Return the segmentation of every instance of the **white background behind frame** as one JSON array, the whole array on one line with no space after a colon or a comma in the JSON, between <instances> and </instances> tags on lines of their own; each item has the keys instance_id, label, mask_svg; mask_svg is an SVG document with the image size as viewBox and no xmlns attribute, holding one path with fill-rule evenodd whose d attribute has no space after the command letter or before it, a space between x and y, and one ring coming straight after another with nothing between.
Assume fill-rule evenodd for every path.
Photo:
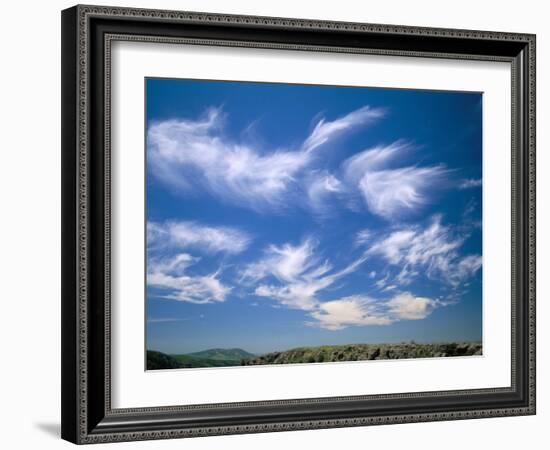
<instances>
[{"instance_id":1,"label":"white background behind frame","mask_svg":"<svg viewBox=\"0 0 550 450\"><path fill-rule=\"evenodd\" d=\"M510 304L511 196L501 194L511 190L510 63L294 51L113 41L112 50L112 149L112 291L111 341L112 359L112 407L121 408L376 394L501 387L510 386ZM144 371L144 200L144 77L188 78L446 90L483 92L483 357L420 359L416 360L309 364L160 371ZM344 378L346 383L334 383Z\"/></svg>"}]
</instances>

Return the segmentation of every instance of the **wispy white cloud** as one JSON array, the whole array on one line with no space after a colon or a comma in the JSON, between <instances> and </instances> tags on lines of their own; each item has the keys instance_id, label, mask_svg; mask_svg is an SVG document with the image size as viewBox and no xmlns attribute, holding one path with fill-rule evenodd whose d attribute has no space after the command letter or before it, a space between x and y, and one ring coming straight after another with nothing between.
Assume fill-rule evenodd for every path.
<instances>
[{"instance_id":1,"label":"wispy white cloud","mask_svg":"<svg viewBox=\"0 0 550 450\"><path fill-rule=\"evenodd\" d=\"M386 291L391 291L396 290L398 286L396 285L388 285L381 290Z\"/></svg>"},{"instance_id":2,"label":"wispy white cloud","mask_svg":"<svg viewBox=\"0 0 550 450\"><path fill-rule=\"evenodd\" d=\"M408 284L421 273L425 273L431 277L439 277L455 288L467 278L475 274L481 268L481 255L469 255L462 258L458 251L468 235L462 234L457 234L452 227L443 225L441 215L435 215L426 227L416 226L407 226L394 230L384 237L380 238L368 249L367 254L380 256L391 265L396 266L401 270L393 281L402 286ZM381 288L385 286L387 279L379 280Z\"/></svg>"},{"instance_id":3,"label":"wispy white cloud","mask_svg":"<svg viewBox=\"0 0 550 450\"><path fill-rule=\"evenodd\" d=\"M359 188L368 207L371 212L387 219L398 218L405 213L414 211L428 203L428 194L447 172L443 166L433 166L431 167L408 167L399 169L385 170L366 173L359 183Z\"/></svg>"},{"instance_id":4,"label":"wispy white cloud","mask_svg":"<svg viewBox=\"0 0 550 450\"><path fill-rule=\"evenodd\" d=\"M367 229L362 229L356 233L356 238L355 240L357 245L363 245L370 241L372 237L372 233L371 230Z\"/></svg>"},{"instance_id":5,"label":"wispy white cloud","mask_svg":"<svg viewBox=\"0 0 550 450\"><path fill-rule=\"evenodd\" d=\"M266 251L264 258L247 266L243 272L242 277L245 282L255 282L272 277L271 281L257 286L254 293L259 296L272 298L280 304L290 308L309 311L314 309L320 304L316 296L318 292L334 284L337 280L354 271L365 261L365 257L358 258L339 271L334 271L331 263L327 260L323 260L315 255L316 244L312 239L308 239L296 247L288 243L280 247L271 245Z\"/></svg>"},{"instance_id":6,"label":"wispy white cloud","mask_svg":"<svg viewBox=\"0 0 550 450\"><path fill-rule=\"evenodd\" d=\"M155 296L160 298L185 302L200 304L205 304L225 301L227 296L231 289L220 281L218 272L211 273L204 275L190 275L187 273L189 267L197 263L199 259L192 256L186 253L181 253L172 257L160 258L150 258L148 262L147 285L160 290Z\"/></svg>"},{"instance_id":7,"label":"wispy white cloud","mask_svg":"<svg viewBox=\"0 0 550 450\"><path fill-rule=\"evenodd\" d=\"M393 168L402 158L404 153L409 152L414 148L410 142L399 140L387 146L378 146L359 153L342 163L346 181L357 189L362 196L370 212L388 219L400 218L404 214L416 211L429 202L429 194L434 187L439 185L448 171L444 166L440 165L422 167L412 166Z\"/></svg>"},{"instance_id":8,"label":"wispy white cloud","mask_svg":"<svg viewBox=\"0 0 550 450\"><path fill-rule=\"evenodd\" d=\"M309 152L321 146L338 135L359 125L365 125L383 117L386 113L384 109L380 108L374 108L365 106L357 110L351 112L346 115L332 121L327 121L323 118L318 122L310 135L303 144L302 149Z\"/></svg>"},{"instance_id":9,"label":"wispy white cloud","mask_svg":"<svg viewBox=\"0 0 550 450\"><path fill-rule=\"evenodd\" d=\"M426 317L437 307L443 305L440 301L415 296L407 292L397 292L397 286L384 284L385 290L395 292L390 298L377 299L364 295L354 295L326 301L320 300L319 293L333 286L336 281L354 272L366 261L368 256L364 254L340 270L334 270L332 264L316 255L316 243L310 238L296 246L286 244L280 247L270 246L261 260L248 266L243 273L243 279L256 284L264 279L269 281L256 285L254 292L257 296L270 298L275 301L276 306L305 311L312 320L307 324L330 330L338 330L351 326L388 325L401 320L419 320Z\"/></svg>"},{"instance_id":10,"label":"wispy white cloud","mask_svg":"<svg viewBox=\"0 0 550 450\"><path fill-rule=\"evenodd\" d=\"M300 148L269 151L242 143L234 142L222 133L224 119L221 109L212 108L201 118L197 120L186 119L161 121L151 124L148 129L148 162L151 171L159 181L179 190L191 192L197 189L204 189L227 201L255 209L269 207L284 208L288 202L289 192L300 188L299 174L315 160L314 150L336 136L359 125L365 125L384 114L381 110L365 107L333 121L321 120Z\"/></svg>"},{"instance_id":11,"label":"wispy white cloud","mask_svg":"<svg viewBox=\"0 0 550 450\"><path fill-rule=\"evenodd\" d=\"M209 252L216 252L239 253L245 250L249 246L251 239L247 233L238 229L224 226L216 227L205 225L191 221L172 221L158 222L148 222L147 227L147 234L148 246L155 248L159 247L162 248L181 249L194 248Z\"/></svg>"},{"instance_id":12,"label":"wispy white cloud","mask_svg":"<svg viewBox=\"0 0 550 450\"><path fill-rule=\"evenodd\" d=\"M355 184L359 183L366 173L385 169L399 157L402 157L404 153L410 152L415 148L410 142L403 140L398 140L389 145L380 145L363 151L358 153L344 161L342 165L344 172L345 178L349 181Z\"/></svg>"},{"instance_id":13,"label":"wispy white cloud","mask_svg":"<svg viewBox=\"0 0 550 450\"><path fill-rule=\"evenodd\" d=\"M389 274L387 274L382 278L378 279L375 283L376 287L380 289L382 289L386 286L389 279Z\"/></svg>"},{"instance_id":14,"label":"wispy white cloud","mask_svg":"<svg viewBox=\"0 0 550 450\"><path fill-rule=\"evenodd\" d=\"M461 181L459 185L459 189L465 189L479 187L483 184L481 179L466 179Z\"/></svg>"},{"instance_id":15,"label":"wispy white cloud","mask_svg":"<svg viewBox=\"0 0 550 450\"><path fill-rule=\"evenodd\" d=\"M482 266L482 257L479 255L469 255L457 260L458 261L453 268L453 271L448 274L452 283L455 285L457 285L469 277L475 274Z\"/></svg>"},{"instance_id":16,"label":"wispy white cloud","mask_svg":"<svg viewBox=\"0 0 550 450\"><path fill-rule=\"evenodd\" d=\"M344 187L341 181L337 179L334 175L325 171L323 172L316 172L306 177L305 182L305 191L306 189L309 204L315 213L327 214L328 212L327 203L328 197L340 194L344 191Z\"/></svg>"},{"instance_id":17,"label":"wispy white cloud","mask_svg":"<svg viewBox=\"0 0 550 450\"><path fill-rule=\"evenodd\" d=\"M147 323L151 324L156 323L167 323L178 322L194 320L197 318L204 318L204 314L203 316L202 314L197 317L186 317L182 318L172 317L163 317L147 318Z\"/></svg>"},{"instance_id":18,"label":"wispy white cloud","mask_svg":"<svg viewBox=\"0 0 550 450\"><path fill-rule=\"evenodd\" d=\"M259 201L262 206L280 204L282 196L295 181L295 175L310 162L311 156L304 152L281 150L265 153L247 145L232 142L222 134L223 117L220 109L211 109L204 119L194 120L169 120L151 124L148 130L148 160L153 174L162 182L181 190L192 191L196 188L205 189L225 200L238 203L243 206L257 207Z\"/></svg>"},{"instance_id":19,"label":"wispy white cloud","mask_svg":"<svg viewBox=\"0 0 550 450\"><path fill-rule=\"evenodd\" d=\"M281 246L270 245L266 250L264 258L257 262L249 264L243 272L243 279L248 280L257 281L269 275L275 276L278 280L287 282L294 281L300 276L309 270L313 265L317 263L317 258L312 257L315 244L312 239L308 239L299 245L295 246L288 243Z\"/></svg>"}]
</instances>

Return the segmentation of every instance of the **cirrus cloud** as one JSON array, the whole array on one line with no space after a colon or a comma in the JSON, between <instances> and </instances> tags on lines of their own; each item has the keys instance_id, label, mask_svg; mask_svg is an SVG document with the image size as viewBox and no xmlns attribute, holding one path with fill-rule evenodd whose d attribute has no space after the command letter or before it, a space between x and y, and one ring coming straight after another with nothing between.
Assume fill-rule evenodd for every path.
<instances>
[{"instance_id":1,"label":"cirrus cloud","mask_svg":"<svg viewBox=\"0 0 550 450\"><path fill-rule=\"evenodd\" d=\"M214 226L204 225L194 221L183 221L170 220L163 222L147 222L147 236L148 246L155 248L163 248L180 249L193 248L210 252L216 252L239 253L246 249L250 243L251 239L249 235L243 231L235 228L224 226Z\"/></svg>"},{"instance_id":2,"label":"cirrus cloud","mask_svg":"<svg viewBox=\"0 0 550 450\"><path fill-rule=\"evenodd\" d=\"M324 301L319 298L319 294L333 286L335 282L356 271L370 257L367 252L339 270L335 270L331 262L316 255L317 243L311 239L306 239L300 245L285 244L281 246L272 245L267 248L263 258L256 262L248 265L242 273L242 280L256 285L254 292L256 296L272 299L276 306L305 311L312 320L309 325L329 330L338 330L351 326L388 325L403 320L418 320L426 318L436 308L445 304L441 301L414 295L408 292L397 292L397 285L385 290L395 292L391 297L378 299L364 295L353 295Z\"/></svg>"},{"instance_id":3,"label":"cirrus cloud","mask_svg":"<svg viewBox=\"0 0 550 450\"><path fill-rule=\"evenodd\" d=\"M288 201L289 193L301 189L299 175L316 161L316 150L338 136L356 127L369 124L375 120L384 116L383 110L366 106L332 121L321 119L303 143L296 149L280 149L269 151L240 142L235 142L223 134L224 117L221 108L210 108L200 119L174 119L150 123L147 134L147 154L150 170L158 181L178 191L191 193L197 188L205 189L222 200L257 210L267 208L284 208Z\"/></svg>"},{"instance_id":4,"label":"cirrus cloud","mask_svg":"<svg viewBox=\"0 0 550 450\"><path fill-rule=\"evenodd\" d=\"M309 152L319 147L340 134L358 125L364 125L372 122L385 116L386 112L383 108L373 108L369 106L365 106L332 121L327 121L323 118L317 123L312 132L305 141L302 146L303 150Z\"/></svg>"},{"instance_id":5,"label":"cirrus cloud","mask_svg":"<svg viewBox=\"0 0 550 450\"><path fill-rule=\"evenodd\" d=\"M482 180L480 179L466 179L461 181L459 185L459 189L467 189L471 188L480 187L482 186Z\"/></svg>"},{"instance_id":6,"label":"cirrus cloud","mask_svg":"<svg viewBox=\"0 0 550 450\"><path fill-rule=\"evenodd\" d=\"M365 260L364 256L357 258L340 270L333 270L333 266L327 259L323 259L314 253L318 244L310 238L295 246L289 243L279 246L270 245L266 250L264 257L258 261L247 266L242 273L242 279L246 282L258 282L262 280L268 280L255 288L255 295L262 297L268 297L289 308L310 311L315 309L319 304L317 293L327 288L343 277L355 271Z\"/></svg>"},{"instance_id":7,"label":"cirrus cloud","mask_svg":"<svg viewBox=\"0 0 550 450\"><path fill-rule=\"evenodd\" d=\"M347 182L359 192L370 212L389 220L396 219L406 214L417 212L422 207L429 203L429 194L436 186L440 186L445 177L450 172L442 165L435 165L422 167L414 166L394 167L402 158L404 153L413 150L412 144L403 140L399 140L387 146L378 146L363 151L346 160L342 165Z\"/></svg>"},{"instance_id":8,"label":"cirrus cloud","mask_svg":"<svg viewBox=\"0 0 550 450\"><path fill-rule=\"evenodd\" d=\"M400 268L395 280L401 286L409 284L420 273L426 273L428 277L441 279L456 289L466 278L474 275L481 267L481 256L476 254L464 256L460 254L459 249L464 243L468 235L464 233L458 233L450 226L442 225L442 215L435 215L425 227L419 225L403 226L378 239L367 251L368 255L381 257L392 266ZM387 276L383 286L387 280Z\"/></svg>"},{"instance_id":9,"label":"cirrus cloud","mask_svg":"<svg viewBox=\"0 0 550 450\"><path fill-rule=\"evenodd\" d=\"M173 300L198 304L205 304L225 301L227 295L232 289L224 284L218 278L219 272L210 273L203 275L190 275L187 273L189 267L197 263L199 259L185 253L181 253L171 257L161 258L152 258L148 260L147 286L158 290L156 297L169 300Z\"/></svg>"}]
</instances>

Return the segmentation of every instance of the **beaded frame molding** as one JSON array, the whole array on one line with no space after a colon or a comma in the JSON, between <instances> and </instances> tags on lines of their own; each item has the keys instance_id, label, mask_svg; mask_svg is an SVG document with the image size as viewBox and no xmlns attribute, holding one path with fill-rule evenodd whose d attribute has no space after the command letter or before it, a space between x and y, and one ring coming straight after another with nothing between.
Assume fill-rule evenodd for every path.
<instances>
[{"instance_id":1,"label":"beaded frame molding","mask_svg":"<svg viewBox=\"0 0 550 450\"><path fill-rule=\"evenodd\" d=\"M78 5L62 12L62 437L77 444L230 434L492 417L535 414L535 35L523 34L263 17ZM512 106L511 129L512 167L511 214L512 236L512 296L511 386L501 388L234 403L119 409L111 408L110 298L110 182L110 87L111 43L116 40L195 45L235 46L255 48L404 56L510 62L511 66Z\"/></svg>"}]
</instances>

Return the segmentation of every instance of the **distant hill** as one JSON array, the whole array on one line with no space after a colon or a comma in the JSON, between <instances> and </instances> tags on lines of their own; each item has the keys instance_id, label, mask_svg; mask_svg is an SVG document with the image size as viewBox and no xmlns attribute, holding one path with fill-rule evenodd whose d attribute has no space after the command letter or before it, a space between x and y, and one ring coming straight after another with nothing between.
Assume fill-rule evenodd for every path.
<instances>
[{"instance_id":1,"label":"distant hill","mask_svg":"<svg viewBox=\"0 0 550 450\"><path fill-rule=\"evenodd\" d=\"M226 349L218 348L196 352L187 354L193 357L210 359L215 360L230 360L239 361L243 359L253 358L257 356L253 354L239 348Z\"/></svg>"},{"instance_id":2,"label":"distant hill","mask_svg":"<svg viewBox=\"0 0 550 450\"><path fill-rule=\"evenodd\" d=\"M388 344L356 344L332 346L310 347L297 348L280 352L273 352L254 358L243 360L242 365L254 365L277 364L353 361L389 359L404 359L482 355L482 343L453 343L419 344L412 342L410 343Z\"/></svg>"},{"instance_id":3,"label":"distant hill","mask_svg":"<svg viewBox=\"0 0 550 450\"><path fill-rule=\"evenodd\" d=\"M182 368L189 368L212 367L220 367L241 365L241 360L218 359L214 359L204 358L194 356L187 354L179 354L177 355L170 355L173 359L177 360Z\"/></svg>"},{"instance_id":4,"label":"distant hill","mask_svg":"<svg viewBox=\"0 0 550 450\"><path fill-rule=\"evenodd\" d=\"M241 366L243 361L257 356L238 348L226 349L216 348L188 354L167 354L156 351L147 351L147 370L154 370L163 369L186 368L216 367Z\"/></svg>"},{"instance_id":5,"label":"distant hill","mask_svg":"<svg viewBox=\"0 0 550 450\"><path fill-rule=\"evenodd\" d=\"M180 368L182 367L179 361L169 355L156 351L147 350L147 370L170 369Z\"/></svg>"}]
</instances>

